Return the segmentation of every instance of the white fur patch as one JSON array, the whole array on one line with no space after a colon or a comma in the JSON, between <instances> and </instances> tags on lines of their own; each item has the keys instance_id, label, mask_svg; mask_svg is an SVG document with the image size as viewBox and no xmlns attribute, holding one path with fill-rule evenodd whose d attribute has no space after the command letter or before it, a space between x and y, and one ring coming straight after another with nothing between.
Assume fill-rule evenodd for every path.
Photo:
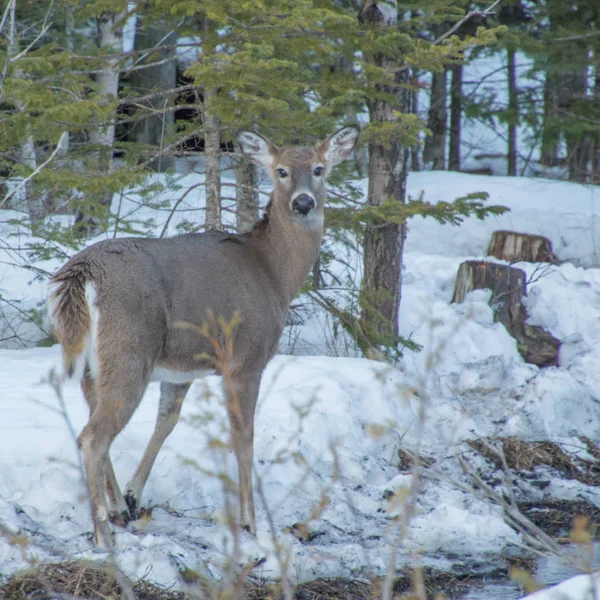
<instances>
[{"instance_id":1,"label":"white fur patch","mask_svg":"<svg viewBox=\"0 0 600 600\"><path fill-rule=\"evenodd\" d=\"M92 378L97 379L99 369L98 362L98 331L99 311L96 302L96 289L94 284L88 281L85 285L85 297L88 310L90 317L90 330L88 334L85 338L83 348L80 354L74 358L73 372L72 379L76 381L81 381L87 364Z\"/></svg>"},{"instance_id":2,"label":"white fur patch","mask_svg":"<svg viewBox=\"0 0 600 600\"><path fill-rule=\"evenodd\" d=\"M292 218L296 223L305 227L308 229L316 229L323 228L324 224L324 217L315 210L311 210L307 215L302 215L298 213L292 213Z\"/></svg>"},{"instance_id":3,"label":"white fur patch","mask_svg":"<svg viewBox=\"0 0 600 600\"><path fill-rule=\"evenodd\" d=\"M214 374L215 370L206 369L202 369L191 371L179 371L159 366L155 366L151 376L151 381L162 381L177 384L191 383L193 380L202 378L208 375Z\"/></svg>"},{"instance_id":4,"label":"white fur patch","mask_svg":"<svg viewBox=\"0 0 600 600\"><path fill-rule=\"evenodd\" d=\"M91 281L87 281L85 287L85 296L91 321L89 337L86 341L84 355L93 379L97 378L99 370L98 353L98 326L100 313L97 304L96 298L97 298L95 285Z\"/></svg>"},{"instance_id":5,"label":"white fur patch","mask_svg":"<svg viewBox=\"0 0 600 600\"><path fill-rule=\"evenodd\" d=\"M329 144L325 154L328 165L331 167L345 160L349 157L355 146L360 132L357 127L351 126L342 129L333 134L329 139Z\"/></svg>"},{"instance_id":6,"label":"white fur patch","mask_svg":"<svg viewBox=\"0 0 600 600\"><path fill-rule=\"evenodd\" d=\"M268 168L272 166L274 159L271 150L269 142L261 136L250 131L242 130L237 135L238 141L243 152L254 163Z\"/></svg>"},{"instance_id":7,"label":"white fur patch","mask_svg":"<svg viewBox=\"0 0 600 600\"><path fill-rule=\"evenodd\" d=\"M74 357L74 361L72 379L79 381L83 378L84 370L87 363L92 377L95 379L98 373L98 331L99 311L96 302L96 290L93 282L86 282L85 287L85 296L91 323L90 330L84 341L83 349L77 357ZM48 315L51 326L55 330L59 329L57 314L57 308L59 297L55 294L61 283L54 282L49 285L47 303ZM67 377L64 373L62 377Z\"/></svg>"},{"instance_id":8,"label":"white fur patch","mask_svg":"<svg viewBox=\"0 0 600 600\"><path fill-rule=\"evenodd\" d=\"M58 330L58 325L56 317L56 310L58 301L58 297L56 295L56 291L60 284L56 282L51 282L48 287L48 293L46 303L48 316L48 320L50 325L53 330Z\"/></svg>"},{"instance_id":9,"label":"white fur patch","mask_svg":"<svg viewBox=\"0 0 600 600\"><path fill-rule=\"evenodd\" d=\"M107 521L108 519L108 514L106 508L103 506L97 506L96 509L96 515L98 520L101 521Z\"/></svg>"}]
</instances>

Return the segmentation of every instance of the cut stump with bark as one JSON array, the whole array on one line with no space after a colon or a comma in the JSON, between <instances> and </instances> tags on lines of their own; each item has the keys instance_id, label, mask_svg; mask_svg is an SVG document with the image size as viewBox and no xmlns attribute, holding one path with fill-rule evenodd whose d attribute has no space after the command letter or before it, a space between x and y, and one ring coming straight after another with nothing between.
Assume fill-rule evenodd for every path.
<instances>
[{"instance_id":1,"label":"cut stump with bark","mask_svg":"<svg viewBox=\"0 0 600 600\"><path fill-rule=\"evenodd\" d=\"M489 304L492 308L495 321L502 323L517 342L518 350L525 361L540 366L548 366L557 365L560 342L540 326L530 325L525 322L528 316L521 299L527 295L525 271L505 265L483 261L466 261L460 265L456 279L452 303L463 303L468 292L478 289L490 289L492 293Z\"/></svg>"},{"instance_id":2,"label":"cut stump with bark","mask_svg":"<svg viewBox=\"0 0 600 600\"><path fill-rule=\"evenodd\" d=\"M490 256L509 262L546 262L555 264L559 262L557 258L553 253L551 241L547 238L543 236L516 232L512 231L501 230L493 232L487 253Z\"/></svg>"}]
</instances>

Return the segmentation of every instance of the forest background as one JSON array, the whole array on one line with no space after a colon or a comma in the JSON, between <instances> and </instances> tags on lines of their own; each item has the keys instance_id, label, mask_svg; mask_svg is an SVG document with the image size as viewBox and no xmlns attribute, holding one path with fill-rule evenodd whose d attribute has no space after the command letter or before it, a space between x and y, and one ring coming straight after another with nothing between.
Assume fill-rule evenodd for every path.
<instances>
[{"instance_id":1,"label":"forest background","mask_svg":"<svg viewBox=\"0 0 600 600\"><path fill-rule=\"evenodd\" d=\"M599 6L594 0L573 3L560 0L473 2L442 0L437 2L313 1L126 1L7 0L0 23L0 205L13 223L17 214L34 239L23 246L3 239L4 248L13 251L17 262L41 279L49 276L35 261L69 256L95 236L164 235L178 210L178 232L220 229L247 230L267 200L261 192L262 174L239 158L232 140L238 128L254 128L277 143L310 143L352 121L363 124L362 144L354 159L332 176L327 237L358 249L363 261L362 282L343 282L328 269L327 243L305 289L315 303L331 312L362 353L381 352L394 356L410 341L398 338L402 254L408 218L418 214L457 224L470 213L482 218L503 208L485 205L485 192L433 205L420 198L406 198L406 178L409 170L444 169L484 173L554 177L592 184L600 183L600 57ZM0 293L3 317L2 343L23 344L46 337L39 310ZM192 211L184 201L191 189L181 190L179 200L163 207L156 198L167 187L177 188L178 173L201 171L206 204ZM134 189L149 206L165 210L163 223L141 221L134 211L123 212L123 199ZM495 133L492 149L460 134L473 123ZM463 79L466 60L498 65L475 82ZM26 341L15 320L35 320L40 330ZM352 182L361 176L370 179L366 198ZM343 303L326 291L332 288L345 288ZM156 171L168 173L162 178L151 177Z\"/></svg>"}]
</instances>

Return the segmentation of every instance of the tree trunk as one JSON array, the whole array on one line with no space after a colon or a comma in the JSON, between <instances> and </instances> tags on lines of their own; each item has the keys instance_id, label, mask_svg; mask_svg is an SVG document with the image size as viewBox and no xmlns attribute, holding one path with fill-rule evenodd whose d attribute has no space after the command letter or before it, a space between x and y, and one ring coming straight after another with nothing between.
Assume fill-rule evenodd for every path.
<instances>
[{"instance_id":1,"label":"tree trunk","mask_svg":"<svg viewBox=\"0 0 600 600\"><path fill-rule=\"evenodd\" d=\"M423 155L423 160L432 170L444 170L446 166L447 120L447 71L444 67L441 71L433 71L432 75L427 127L432 132L425 140ZM433 37L437 39L446 32L449 26L444 22L433 27Z\"/></svg>"},{"instance_id":2,"label":"tree trunk","mask_svg":"<svg viewBox=\"0 0 600 600\"><path fill-rule=\"evenodd\" d=\"M369 164L369 159L368 150L367 146L363 145L359 145L356 149L355 147L354 156L355 164L359 178L365 178L368 176Z\"/></svg>"},{"instance_id":3,"label":"tree trunk","mask_svg":"<svg viewBox=\"0 0 600 600\"><path fill-rule=\"evenodd\" d=\"M531 262L546 262L555 264L559 262L553 252L551 242L548 238L538 235L519 233L512 231L494 231L487 252L487 254L508 262L518 262L522 261Z\"/></svg>"},{"instance_id":4,"label":"tree trunk","mask_svg":"<svg viewBox=\"0 0 600 600\"><path fill-rule=\"evenodd\" d=\"M433 170L445 170L446 156L447 114L447 83L446 70L439 72L433 72L430 94L430 104L428 116L427 127L431 131L431 135L426 137L423 155L423 162L430 165Z\"/></svg>"},{"instance_id":5,"label":"tree trunk","mask_svg":"<svg viewBox=\"0 0 600 600\"><path fill-rule=\"evenodd\" d=\"M366 225L364 241L364 267L362 320L368 333L375 344L395 345L398 335L398 315L401 296L401 267L405 230L404 226L390 223L377 222ZM369 145L369 168L368 203L376 207L386 201L405 202L406 194L406 184L409 150L396 138L385 144L372 140ZM409 70L395 72L394 84L379 87L384 91L397 97L399 106L393 106L383 99L368 100L371 123L384 123L396 121L395 111L410 112L411 91L401 85L410 81ZM358 19L366 26L375 28L394 26L397 21L397 5L395 1L384 4L371 0L365 0ZM390 71L399 65L385 56L376 54L366 59L378 67Z\"/></svg>"},{"instance_id":6,"label":"tree trunk","mask_svg":"<svg viewBox=\"0 0 600 600\"><path fill-rule=\"evenodd\" d=\"M590 183L598 185L600 182L600 131L593 136L591 148L591 164ZM600 112L600 66L595 77L594 96L596 109ZM600 65L600 51L596 55Z\"/></svg>"},{"instance_id":7,"label":"tree trunk","mask_svg":"<svg viewBox=\"0 0 600 600\"><path fill-rule=\"evenodd\" d=\"M509 176L517 176L517 159L518 155L517 142L517 129L519 112L517 91L516 68L516 55L515 48L511 46L507 50L508 74L508 110L509 114L508 123L508 150L507 171Z\"/></svg>"},{"instance_id":8,"label":"tree trunk","mask_svg":"<svg viewBox=\"0 0 600 600\"><path fill-rule=\"evenodd\" d=\"M212 113L212 106L217 94L215 90L204 89L203 116L205 146L204 150L205 160L205 188L206 202L205 225L207 230L213 229L222 230L221 196L220 175L221 177L220 162L221 154L219 120L217 116Z\"/></svg>"},{"instance_id":9,"label":"tree trunk","mask_svg":"<svg viewBox=\"0 0 600 600\"><path fill-rule=\"evenodd\" d=\"M3 23L2 29L6 42L4 60L2 67L0 70L0 98L2 98L2 92L4 83L9 72L9 68L12 58L15 53L17 45L16 14L16 0L9 0L4 10L3 17L5 20L8 16L8 22Z\"/></svg>"},{"instance_id":10,"label":"tree trunk","mask_svg":"<svg viewBox=\"0 0 600 600\"><path fill-rule=\"evenodd\" d=\"M366 178L368 175L368 154L366 146L359 144L354 148L354 160L357 171L360 178ZM353 57L345 53L340 53L334 60L333 69L340 72L345 76L350 76L354 68L354 62ZM357 108L350 105L344 113L348 123L359 123Z\"/></svg>"},{"instance_id":11,"label":"tree trunk","mask_svg":"<svg viewBox=\"0 0 600 600\"><path fill-rule=\"evenodd\" d=\"M46 194L40 190L35 190L31 180L24 185L24 196L26 201L28 216L33 227L42 221L46 215ZM25 123L25 133L21 139L19 144L20 148L20 162L29 168L32 172L36 170L38 166L38 162L37 153L34 140L29 123ZM16 100L15 103L16 110L21 113L26 113L26 106L20 100ZM17 70L15 74L15 78L19 78L20 74ZM16 209L21 207L14 205Z\"/></svg>"},{"instance_id":12,"label":"tree trunk","mask_svg":"<svg viewBox=\"0 0 600 600\"><path fill-rule=\"evenodd\" d=\"M2 91L4 82L8 74L12 56L18 52L18 41L16 21L16 0L10 0L4 12L4 18L8 17L7 51L0 76L0 98L2 98ZM24 197L26 201L28 216L33 227L44 218L46 213L45 204L45 198L43 194L35 196L31 180L23 186ZM20 141L20 162L29 167L33 173L37 167L37 155L34 141L29 122L26 119L24 136ZM15 108L20 113L25 113L27 106L20 100L15 100ZM23 72L16 68L13 78L18 79L23 77ZM12 205L17 207L18 203Z\"/></svg>"},{"instance_id":13,"label":"tree trunk","mask_svg":"<svg viewBox=\"0 0 600 600\"><path fill-rule=\"evenodd\" d=\"M202 105L202 113L204 136L205 177L205 230L222 230L221 189L221 174L220 161L221 157L220 138L220 121L214 110L218 100L218 92L207 82L202 91L203 98ZM216 53L217 41L217 35L214 23L208 18L204 18L202 25L203 34L202 47L204 56L210 59Z\"/></svg>"},{"instance_id":14,"label":"tree trunk","mask_svg":"<svg viewBox=\"0 0 600 600\"><path fill-rule=\"evenodd\" d=\"M74 6L68 4L64 6L65 16L65 42L69 53L73 54L75 50L74 38L76 33L75 26ZM61 155L63 158L67 156L69 152L70 142L70 131L65 130L62 144Z\"/></svg>"},{"instance_id":15,"label":"tree trunk","mask_svg":"<svg viewBox=\"0 0 600 600\"><path fill-rule=\"evenodd\" d=\"M105 68L96 75L96 93L108 102L113 102L117 99L120 69L117 54L121 52L122 46L122 28L126 14L122 12L118 14L106 12L98 20L98 44L109 56L105 60ZM76 217L75 222L78 232L85 236L94 236L105 230L112 200L112 191L108 189L96 198L95 206L81 207ZM112 157L115 135L115 114L114 109L102 122L90 130L89 137L89 142L97 148L97 169L99 174L111 172L112 166Z\"/></svg>"},{"instance_id":16,"label":"tree trunk","mask_svg":"<svg viewBox=\"0 0 600 600\"><path fill-rule=\"evenodd\" d=\"M461 130L462 108L462 88L463 64L456 64L451 66L452 77L451 88L450 123L449 163L449 170L460 171L461 163Z\"/></svg>"},{"instance_id":17,"label":"tree trunk","mask_svg":"<svg viewBox=\"0 0 600 600\"><path fill-rule=\"evenodd\" d=\"M238 159L235 166L236 190L236 229L239 234L250 230L258 218L259 201L257 188L258 184L257 170L255 166L246 160Z\"/></svg>"},{"instance_id":18,"label":"tree trunk","mask_svg":"<svg viewBox=\"0 0 600 600\"><path fill-rule=\"evenodd\" d=\"M173 89L176 84L176 54L175 50L176 34L168 20L156 23L146 23L144 29L136 33L135 40L135 50L140 51L155 49L151 53L149 62L167 61L164 63L136 70L131 74L131 87L141 95L151 92ZM145 102L144 107L137 110L135 115L140 119L134 124L133 137L135 142L153 147L154 152L165 145L165 139L173 133L175 118L175 112L165 110L173 105L175 99L171 96L162 95ZM161 156L150 164L150 168L158 172L162 172L173 166L173 157ZM165 45L173 45L173 48L164 48Z\"/></svg>"},{"instance_id":19,"label":"tree trunk","mask_svg":"<svg viewBox=\"0 0 600 600\"><path fill-rule=\"evenodd\" d=\"M462 303L468 292L477 289L490 289L492 293L489 303L494 315L494 321L502 323L517 343L517 349L525 361L542 367L557 365L560 342L540 326L528 325L526 321L528 316L521 299L526 295L526 281L524 271L510 266L482 261L466 261L460 265L456 279L452 302Z\"/></svg>"},{"instance_id":20,"label":"tree trunk","mask_svg":"<svg viewBox=\"0 0 600 600\"><path fill-rule=\"evenodd\" d=\"M115 135L115 117L113 112L102 124L90 131L90 142L101 147L99 151L100 166L103 171L109 172L112 166L112 151ZM122 45L122 24L125 16L124 12L118 15L111 13L106 13L99 19L99 46L110 53L120 52ZM119 75L119 70L118 58L108 58L106 62L106 68L96 75L96 88L98 95L102 96L109 101L115 101L118 95Z\"/></svg>"},{"instance_id":21,"label":"tree trunk","mask_svg":"<svg viewBox=\"0 0 600 600\"><path fill-rule=\"evenodd\" d=\"M33 226L42 221L46 215L46 204L45 200L46 194L40 190L35 191L31 180L25 186L25 194L29 218L32 225ZM29 125L26 125L28 132L20 143L20 151L21 163L27 166L33 171L37 168L37 156L34 141L30 131Z\"/></svg>"},{"instance_id":22,"label":"tree trunk","mask_svg":"<svg viewBox=\"0 0 600 600\"><path fill-rule=\"evenodd\" d=\"M558 165L558 140L556 120L557 118L557 103L556 84L554 76L546 71L544 85L544 103L542 127L541 164L547 167L552 167Z\"/></svg>"},{"instance_id":23,"label":"tree trunk","mask_svg":"<svg viewBox=\"0 0 600 600\"><path fill-rule=\"evenodd\" d=\"M419 143L415 143L410 149L410 171L416 172L421 170L421 146ZM419 91L416 87L411 92L411 112L417 116L419 113ZM412 75L411 75L413 82L418 82L419 73L418 69L412 69Z\"/></svg>"},{"instance_id":24,"label":"tree trunk","mask_svg":"<svg viewBox=\"0 0 600 600\"><path fill-rule=\"evenodd\" d=\"M587 132L582 132L573 124L576 119L581 118L576 113L575 103L582 101L586 97L587 85L587 67L585 59L574 57L574 63L571 73L559 75L559 84L558 107L562 118L567 121L565 134L569 180L583 183L587 181L589 157L589 136Z\"/></svg>"}]
</instances>

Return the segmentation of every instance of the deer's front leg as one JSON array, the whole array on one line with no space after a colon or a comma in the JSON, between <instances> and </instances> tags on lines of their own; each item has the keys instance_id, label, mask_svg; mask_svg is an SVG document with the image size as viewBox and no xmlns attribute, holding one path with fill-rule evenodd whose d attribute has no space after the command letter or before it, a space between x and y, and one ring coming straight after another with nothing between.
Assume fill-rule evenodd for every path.
<instances>
[{"instance_id":1,"label":"deer's front leg","mask_svg":"<svg viewBox=\"0 0 600 600\"><path fill-rule=\"evenodd\" d=\"M252 533L256 533L256 527L252 481L253 459L254 416L260 383L261 369L258 373L240 374L224 376L224 388L229 416L231 445L236 456L238 468L239 492L239 506L240 526Z\"/></svg>"}]
</instances>

